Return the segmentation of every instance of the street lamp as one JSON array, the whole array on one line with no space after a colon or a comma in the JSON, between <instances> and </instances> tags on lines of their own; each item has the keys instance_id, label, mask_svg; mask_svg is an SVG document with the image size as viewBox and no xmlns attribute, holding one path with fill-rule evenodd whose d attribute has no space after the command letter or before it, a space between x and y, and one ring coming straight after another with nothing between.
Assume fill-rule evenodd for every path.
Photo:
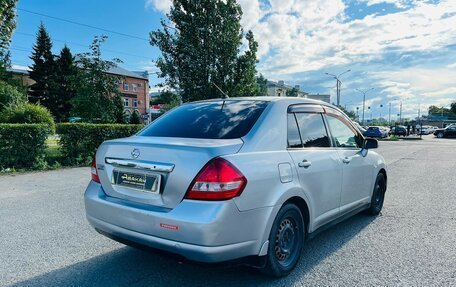
<instances>
[{"instance_id":1,"label":"street lamp","mask_svg":"<svg viewBox=\"0 0 456 287\"><path fill-rule=\"evenodd\" d=\"M363 108L362 119L362 123L364 126L364 121L365 107L365 103L366 93L374 89L375 88L369 88L371 89L363 90L365 91L359 89L355 89L358 91L362 93L363 95Z\"/></svg>"},{"instance_id":2,"label":"street lamp","mask_svg":"<svg viewBox=\"0 0 456 287\"><path fill-rule=\"evenodd\" d=\"M335 79L336 79L336 92L337 102L337 106L340 106L340 91L341 83L342 83L339 79L339 77L346 73L350 72L352 70L350 69L338 75L336 75L329 73L326 72L325 74L331 76Z\"/></svg>"},{"instance_id":3,"label":"street lamp","mask_svg":"<svg viewBox=\"0 0 456 287\"><path fill-rule=\"evenodd\" d=\"M382 116L381 114L382 112L383 104L380 104L380 111L379 122L383 121L382 120Z\"/></svg>"}]
</instances>

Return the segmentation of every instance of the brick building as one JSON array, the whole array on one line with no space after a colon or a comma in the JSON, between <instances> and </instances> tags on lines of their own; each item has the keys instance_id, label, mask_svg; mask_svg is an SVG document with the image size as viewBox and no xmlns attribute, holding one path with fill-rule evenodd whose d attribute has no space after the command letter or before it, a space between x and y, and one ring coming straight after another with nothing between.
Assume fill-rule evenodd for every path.
<instances>
[{"instance_id":1,"label":"brick building","mask_svg":"<svg viewBox=\"0 0 456 287\"><path fill-rule=\"evenodd\" d=\"M129 117L134 111L142 118L144 122L148 122L149 104L149 85L148 72L146 71L137 72L129 71L120 67L111 68L108 73L115 75L121 76L122 80L119 84L119 92L121 93L125 114ZM35 82L29 78L29 71L26 69L9 69L14 78L20 79L23 85L26 87L30 86Z\"/></svg>"},{"instance_id":2,"label":"brick building","mask_svg":"<svg viewBox=\"0 0 456 287\"><path fill-rule=\"evenodd\" d=\"M109 73L123 77L119 85L119 91L120 91L124 107L125 114L129 117L135 112L146 122L148 121L149 105L149 82L148 75L147 71L137 72L129 71L120 67L116 67L109 70Z\"/></svg>"}]
</instances>

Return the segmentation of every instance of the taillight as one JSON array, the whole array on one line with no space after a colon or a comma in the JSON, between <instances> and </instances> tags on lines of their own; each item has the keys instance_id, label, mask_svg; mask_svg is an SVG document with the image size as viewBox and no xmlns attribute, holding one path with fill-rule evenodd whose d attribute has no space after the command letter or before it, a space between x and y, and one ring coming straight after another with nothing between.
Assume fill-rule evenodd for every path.
<instances>
[{"instance_id":1,"label":"taillight","mask_svg":"<svg viewBox=\"0 0 456 287\"><path fill-rule=\"evenodd\" d=\"M96 156L94 156L91 166L91 176L92 180L98 183L100 183L100 182L96 166Z\"/></svg>"},{"instance_id":2,"label":"taillight","mask_svg":"<svg viewBox=\"0 0 456 287\"><path fill-rule=\"evenodd\" d=\"M187 199L208 200L226 200L240 195L248 181L239 170L229 162L222 158L215 158L207 163L198 174L191 184L187 192L186 197Z\"/></svg>"}]
</instances>

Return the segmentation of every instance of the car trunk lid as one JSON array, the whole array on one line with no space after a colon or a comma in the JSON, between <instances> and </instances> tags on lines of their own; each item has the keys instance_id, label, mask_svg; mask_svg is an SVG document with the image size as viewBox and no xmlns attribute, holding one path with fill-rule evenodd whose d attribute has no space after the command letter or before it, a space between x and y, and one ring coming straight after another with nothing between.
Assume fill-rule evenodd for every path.
<instances>
[{"instance_id":1,"label":"car trunk lid","mask_svg":"<svg viewBox=\"0 0 456 287\"><path fill-rule=\"evenodd\" d=\"M96 157L98 174L105 193L109 196L160 207L172 209L182 201L190 184L202 167L212 158L228 154L237 153L244 143L241 139L202 139L134 136L127 138L108 141L100 146Z\"/></svg>"}]
</instances>

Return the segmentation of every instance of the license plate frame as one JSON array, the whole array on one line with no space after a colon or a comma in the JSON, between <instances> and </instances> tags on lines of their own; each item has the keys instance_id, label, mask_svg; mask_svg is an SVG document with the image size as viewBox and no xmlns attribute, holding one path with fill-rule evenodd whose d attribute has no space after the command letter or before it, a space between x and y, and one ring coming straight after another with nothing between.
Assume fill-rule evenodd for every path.
<instances>
[{"instance_id":1,"label":"license plate frame","mask_svg":"<svg viewBox=\"0 0 456 287\"><path fill-rule=\"evenodd\" d=\"M111 182L113 185L124 188L151 193L159 193L161 184L161 174L148 173L135 171L126 171L114 169L112 173Z\"/></svg>"}]
</instances>

